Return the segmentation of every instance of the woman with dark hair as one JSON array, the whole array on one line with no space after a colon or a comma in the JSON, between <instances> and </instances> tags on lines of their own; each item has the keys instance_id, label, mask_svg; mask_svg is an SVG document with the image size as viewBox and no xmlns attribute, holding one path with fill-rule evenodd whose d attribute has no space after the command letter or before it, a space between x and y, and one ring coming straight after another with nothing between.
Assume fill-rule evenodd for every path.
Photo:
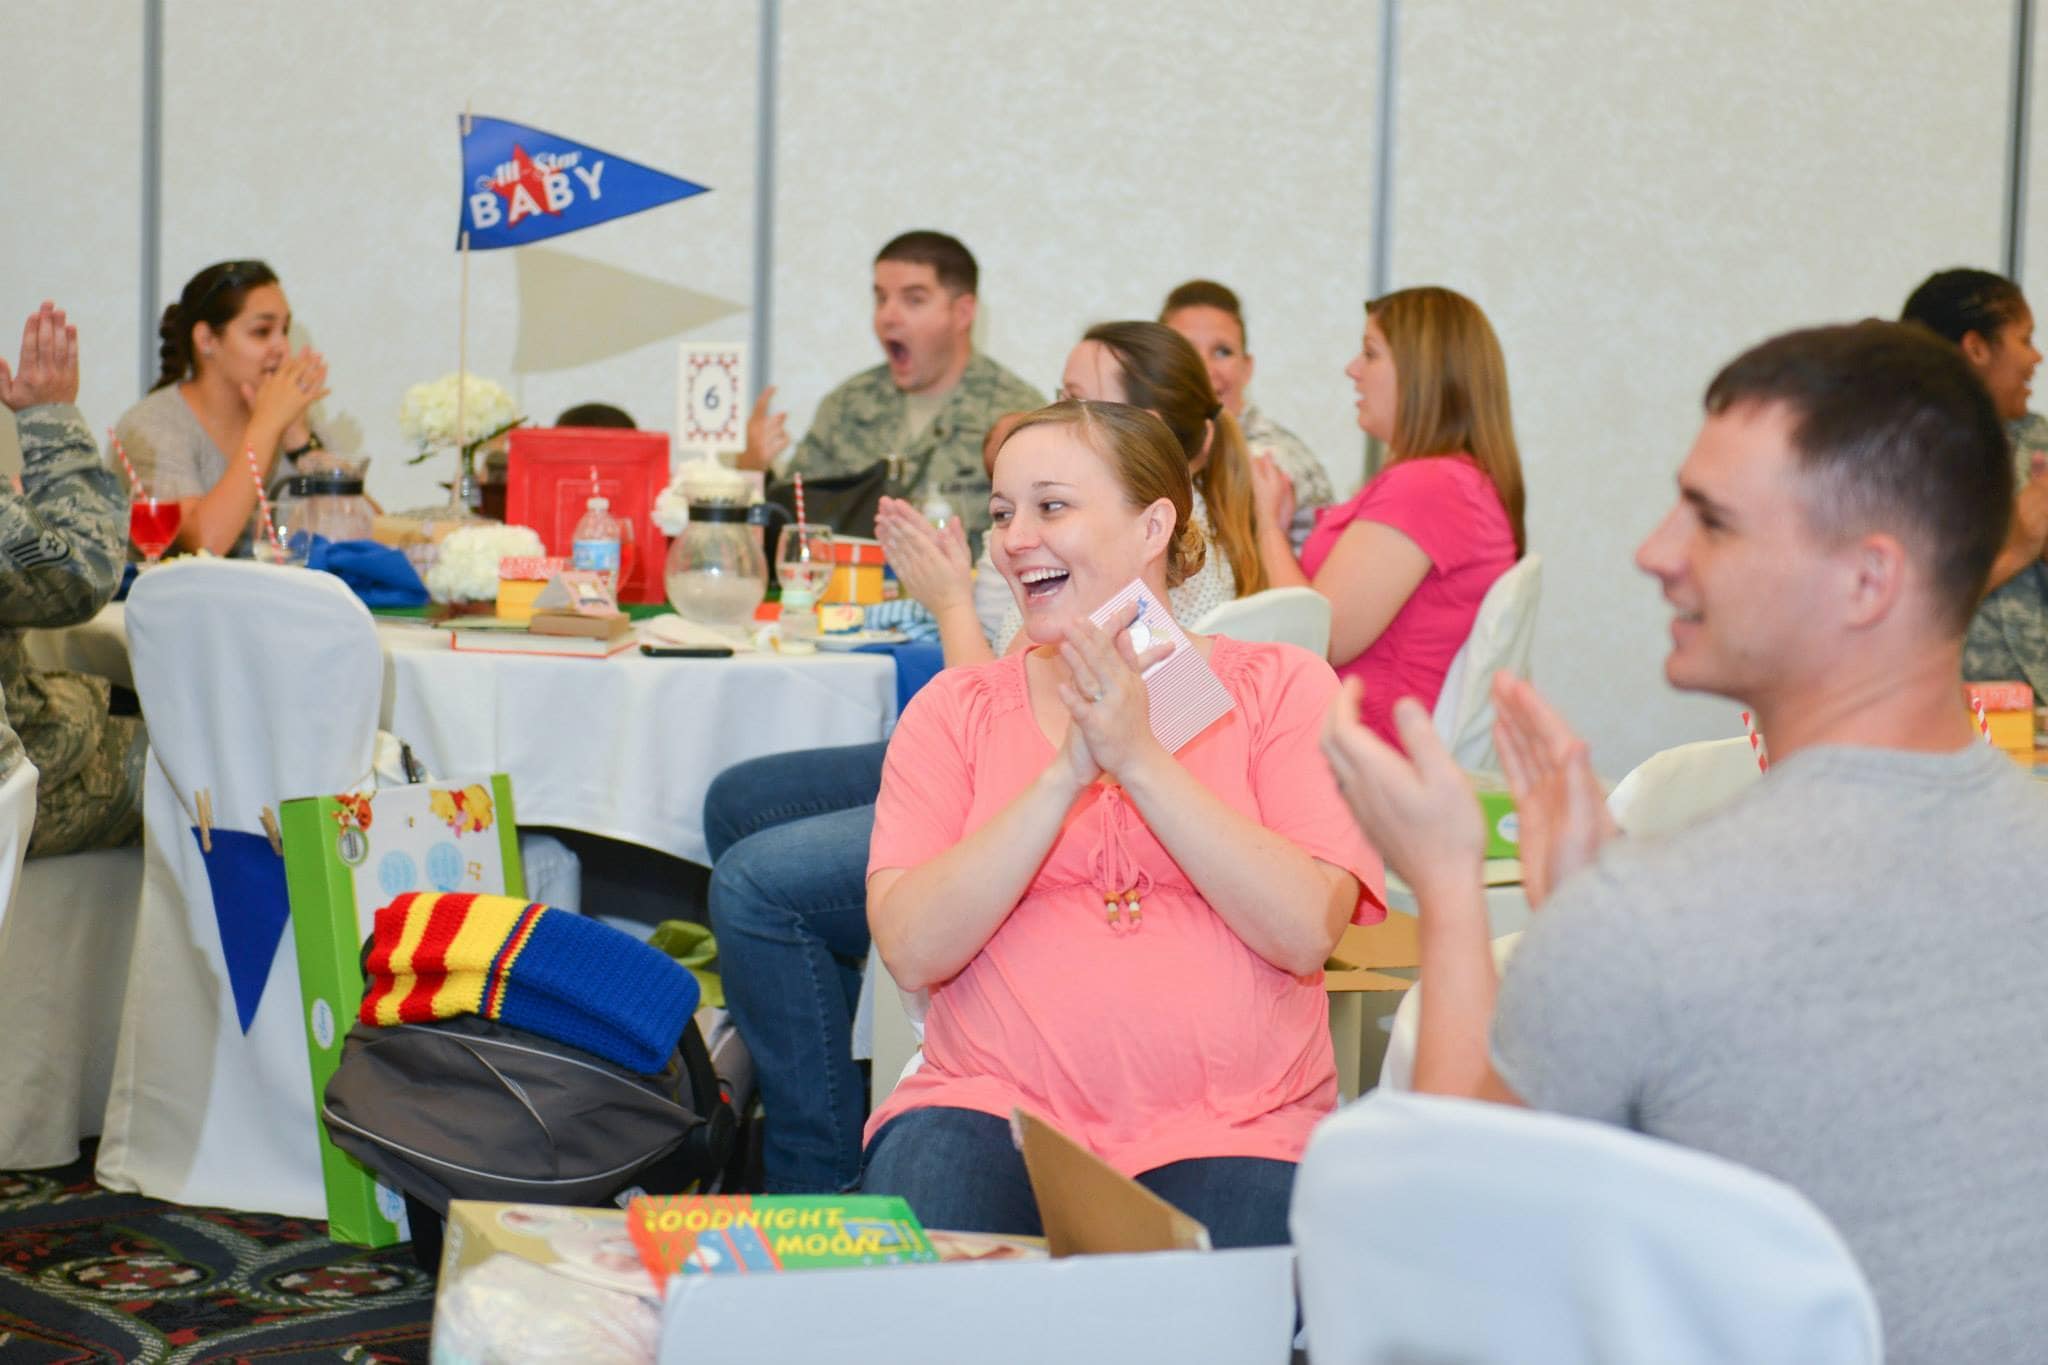
<instances>
[{"instance_id":1,"label":"woman with dark hair","mask_svg":"<svg viewBox=\"0 0 2048 1365\"><path fill-rule=\"evenodd\" d=\"M2033 342L2033 316L2020 288L2009 279L1985 270L1958 268L1938 272L1921 283L1907 299L1900 320L1923 325L1957 346L1984 382L2007 429L2018 490L2007 540L1992 568L1986 593L1966 635L1962 675L1969 680L2024 680L2039 698L2048 694L2048 569L2042 562L2048 550L2048 419L2027 409L2031 379L2043 356Z\"/></svg>"},{"instance_id":2,"label":"woman with dark hair","mask_svg":"<svg viewBox=\"0 0 2048 1365\"><path fill-rule=\"evenodd\" d=\"M1390 448L1392 461L1351 500L1320 511L1297 563L1283 532L1291 512L1290 488L1283 473L1264 460L1258 467L1261 547L1275 585L1310 585L1331 601L1332 624L1328 655L1340 675L1364 682L1363 722L1388 743L1398 743L1391 717L1394 701L1408 695L1433 708L1452 659L1464 643L1488 588L1525 553L1524 488L1512 426L1504 359L1496 336L1477 304L1447 288L1425 287L1399 291L1369 303L1362 351L1346 369L1358 395L1358 425Z\"/></svg>"},{"instance_id":3,"label":"woman with dark hair","mask_svg":"<svg viewBox=\"0 0 2048 1365\"><path fill-rule=\"evenodd\" d=\"M252 457L266 486L280 480L293 460L318 446L305 421L308 408L327 393L325 358L308 348L290 352L290 309L274 272L259 260L221 262L198 272L166 310L159 328L161 372L152 392L121 417L116 434L149 496L178 502L182 513L177 546L220 554L245 553L258 526L256 487L248 466Z\"/></svg>"}]
</instances>

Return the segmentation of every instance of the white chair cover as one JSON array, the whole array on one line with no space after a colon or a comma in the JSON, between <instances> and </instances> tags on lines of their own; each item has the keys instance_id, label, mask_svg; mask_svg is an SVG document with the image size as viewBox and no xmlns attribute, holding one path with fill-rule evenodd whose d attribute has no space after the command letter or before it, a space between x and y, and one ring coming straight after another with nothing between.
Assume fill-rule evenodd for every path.
<instances>
[{"instance_id":1,"label":"white chair cover","mask_svg":"<svg viewBox=\"0 0 2048 1365\"><path fill-rule=\"evenodd\" d=\"M1791 1187L1727 1161L1602 1124L1481 1102L1402 1094L1373 1094L1319 1125L1298 1168L1290 1216L1310 1358L1316 1362L1443 1361L1657 1362L1661 1365L1848 1365L1882 1360L1879 1319L1868 1285L1840 1237L1819 1211Z\"/></svg>"},{"instance_id":2,"label":"white chair cover","mask_svg":"<svg viewBox=\"0 0 2048 1365\"><path fill-rule=\"evenodd\" d=\"M1762 771L1746 737L1690 743L1656 753L1632 770L1609 794L1607 805L1617 824L1632 835L1660 834L1681 828L1731 800L1759 777Z\"/></svg>"},{"instance_id":3,"label":"white chair cover","mask_svg":"<svg viewBox=\"0 0 2048 1365\"><path fill-rule=\"evenodd\" d=\"M25 860L26 850L32 833L39 773L35 766L24 758L12 774L0 783L0 875L6 878L0 886L0 931L4 931L18 877Z\"/></svg>"},{"instance_id":4,"label":"white chair cover","mask_svg":"<svg viewBox=\"0 0 2048 1365\"><path fill-rule=\"evenodd\" d=\"M1492 734L1494 715L1491 690L1493 676L1503 669L1522 677L1527 677L1541 594L1542 560L1539 554L1527 553L1487 590L1466 641L1454 657L1445 676L1433 714L1436 729L1461 766L1468 770L1491 770L1496 763Z\"/></svg>"},{"instance_id":5,"label":"white chair cover","mask_svg":"<svg viewBox=\"0 0 2048 1365\"><path fill-rule=\"evenodd\" d=\"M214 829L261 834L260 810L292 797L356 789L371 775L383 666L372 617L342 582L326 574L238 561L196 559L156 568L137 579L127 615L135 679L153 746L145 787L145 878L141 913L97 1174L102 1184L180 1202L324 1218L325 1208L296 960L287 924L268 956L268 970L239 981L243 1005L259 991L245 1032L196 829L195 792L210 791Z\"/></svg>"},{"instance_id":6,"label":"white chair cover","mask_svg":"<svg viewBox=\"0 0 2048 1365\"><path fill-rule=\"evenodd\" d=\"M1327 656L1332 614L1328 599L1311 587L1275 587L1223 603L1212 609L1189 628L1199 634L1218 634L1245 642L1283 642L1297 645L1322 658Z\"/></svg>"},{"instance_id":7,"label":"white chair cover","mask_svg":"<svg viewBox=\"0 0 2048 1365\"><path fill-rule=\"evenodd\" d=\"M1617 824L1632 835L1652 835L1674 831L1726 803L1757 778L1761 770L1745 736L1731 739L1691 743L1658 752L1632 770L1610 793L1606 802ZM1379 1080L1380 1087L1398 1090L1411 1089L1419 1010L1420 986L1407 992L1396 1010ZM1522 935L1515 933L1496 938L1493 945L1496 970L1503 970Z\"/></svg>"},{"instance_id":8,"label":"white chair cover","mask_svg":"<svg viewBox=\"0 0 2048 1365\"><path fill-rule=\"evenodd\" d=\"M78 1158L81 1139L101 1131L116 1051L140 899L142 849L137 845L22 861L30 826L17 821L15 784L27 773L26 819L34 817L35 770L26 764L0 788L0 867L19 869L7 898L12 909L0 923L0 1038L20 1041L0 1049L0 1169L31 1169L69 1164Z\"/></svg>"}]
</instances>

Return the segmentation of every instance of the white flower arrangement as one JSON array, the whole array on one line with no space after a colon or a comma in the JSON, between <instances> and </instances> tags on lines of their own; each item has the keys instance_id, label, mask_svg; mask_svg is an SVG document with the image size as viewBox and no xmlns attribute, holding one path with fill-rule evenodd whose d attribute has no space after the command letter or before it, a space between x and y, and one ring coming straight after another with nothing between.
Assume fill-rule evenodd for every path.
<instances>
[{"instance_id":1,"label":"white flower arrangement","mask_svg":"<svg viewBox=\"0 0 2048 1365\"><path fill-rule=\"evenodd\" d=\"M400 430L418 445L419 453L408 463L418 463L443 450L459 448L467 464L478 448L524 422L511 395L497 383L475 375L459 376L452 372L432 382L413 385L405 393L399 414ZM462 431L456 432L458 386L462 397Z\"/></svg>"},{"instance_id":2,"label":"white flower arrangement","mask_svg":"<svg viewBox=\"0 0 2048 1365\"><path fill-rule=\"evenodd\" d=\"M495 600L498 588L500 560L509 557L545 555L545 551L540 535L529 527L482 522L451 531L439 542L436 556L423 581L434 602Z\"/></svg>"}]
</instances>

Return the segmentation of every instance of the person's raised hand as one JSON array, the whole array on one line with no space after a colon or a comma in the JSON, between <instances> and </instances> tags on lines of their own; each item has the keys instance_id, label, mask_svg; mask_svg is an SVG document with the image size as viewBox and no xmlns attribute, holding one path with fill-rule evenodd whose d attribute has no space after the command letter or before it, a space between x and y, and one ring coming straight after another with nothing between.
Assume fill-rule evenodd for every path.
<instances>
[{"instance_id":1,"label":"person's raised hand","mask_svg":"<svg viewBox=\"0 0 2048 1365\"><path fill-rule=\"evenodd\" d=\"M1119 777L1129 765L1161 748L1150 726L1148 693L1142 671L1172 654L1172 642L1156 642L1140 653L1132 645L1128 629L1139 616L1139 603L1132 601L1114 615L1107 629L1084 618L1069 625L1058 654L1067 667L1070 679L1060 684L1059 695L1071 718L1070 733L1079 732L1094 763L1112 777Z\"/></svg>"},{"instance_id":2,"label":"person's raised hand","mask_svg":"<svg viewBox=\"0 0 2048 1365\"><path fill-rule=\"evenodd\" d=\"M0 358L0 403L17 412L34 405L48 403L76 403L79 386L78 342L76 326L49 300L25 321L18 365L11 372L4 358Z\"/></svg>"},{"instance_id":3,"label":"person's raised hand","mask_svg":"<svg viewBox=\"0 0 2048 1365\"><path fill-rule=\"evenodd\" d=\"M300 420L313 403L326 396L326 362L320 353L307 347L287 359L257 385L243 385L243 395L251 410L250 427L275 433L273 440L281 438L287 429ZM258 449L258 459L266 460L275 452Z\"/></svg>"},{"instance_id":4,"label":"person's raised hand","mask_svg":"<svg viewBox=\"0 0 2048 1365\"><path fill-rule=\"evenodd\" d=\"M765 470L777 460L791 442L786 430L787 414L770 412L770 404L776 391L775 386L767 386L760 393L747 421L746 445L737 458L737 467L746 470Z\"/></svg>"},{"instance_id":5,"label":"person's raised hand","mask_svg":"<svg viewBox=\"0 0 2048 1365\"><path fill-rule=\"evenodd\" d=\"M1251 461L1255 501L1260 521L1285 533L1293 520L1296 503L1295 493L1291 479L1278 466L1270 456L1262 455Z\"/></svg>"},{"instance_id":6,"label":"person's raised hand","mask_svg":"<svg viewBox=\"0 0 2048 1365\"><path fill-rule=\"evenodd\" d=\"M1375 734L1360 721L1361 684L1350 678L1334 699L1325 718L1321 746L1346 802L1365 835L1387 864L1424 899L1437 901L1439 889L1479 884L1486 840L1485 821L1471 785L1436 732L1428 711L1412 697L1397 701L1392 714L1406 756Z\"/></svg>"},{"instance_id":7,"label":"person's raised hand","mask_svg":"<svg viewBox=\"0 0 2048 1365\"><path fill-rule=\"evenodd\" d=\"M1539 909L1557 885L1594 859L1602 845L1619 833L1591 764L1587 744L1573 732L1562 716L1526 681L1504 672L1497 674L1492 687L1496 710L1494 738L1516 806L1523 886L1530 908Z\"/></svg>"},{"instance_id":8,"label":"person's raised hand","mask_svg":"<svg viewBox=\"0 0 2048 1365\"><path fill-rule=\"evenodd\" d=\"M972 563L964 529L959 517L950 518L944 527L934 527L917 509L901 499L884 496L879 501L876 517L876 535L903 590L938 617L944 610L973 603Z\"/></svg>"}]
</instances>

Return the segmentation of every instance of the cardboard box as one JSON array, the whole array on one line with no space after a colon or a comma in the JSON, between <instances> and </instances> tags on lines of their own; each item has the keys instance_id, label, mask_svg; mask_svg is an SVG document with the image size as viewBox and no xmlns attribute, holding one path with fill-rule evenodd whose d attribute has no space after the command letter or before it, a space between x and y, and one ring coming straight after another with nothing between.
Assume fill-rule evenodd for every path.
<instances>
[{"instance_id":1,"label":"cardboard box","mask_svg":"<svg viewBox=\"0 0 2048 1365\"><path fill-rule=\"evenodd\" d=\"M454 890L525 894L510 783L501 774L476 783L442 782L384 789L375 793L300 798L281 803L279 820L316 1115L364 995L359 954L377 909L406 890ZM324 1123L316 1122L332 1240L380 1248L407 1239L403 1197L332 1143Z\"/></svg>"},{"instance_id":2,"label":"cardboard box","mask_svg":"<svg viewBox=\"0 0 2048 1365\"><path fill-rule=\"evenodd\" d=\"M805 1274L674 1277L663 1310L661 1365L696 1365L705 1360L911 1359L976 1361L978 1365L1123 1364L1135 1360L1169 1360L1197 1365L1277 1365L1290 1359L1295 1315L1291 1248L1212 1252L1205 1229L1034 1117L1015 1115L1052 1259L824 1271Z\"/></svg>"},{"instance_id":3,"label":"cardboard box","mask_svg":"<svg viewBox=\"0 0 2048 1365\"><path fill-rule=\"evenodd\" d=\"M1328 995L1331 1032L1342 1102L1354 1100L1376 1081L1386 1049L1391 1018L1407 990L1414 984L1413 972L1419 965L1418 922L1414 916L1393 910L1380 925L1348 927L1326 965L1324 986Z\"/></svg>"}]
</instances>

